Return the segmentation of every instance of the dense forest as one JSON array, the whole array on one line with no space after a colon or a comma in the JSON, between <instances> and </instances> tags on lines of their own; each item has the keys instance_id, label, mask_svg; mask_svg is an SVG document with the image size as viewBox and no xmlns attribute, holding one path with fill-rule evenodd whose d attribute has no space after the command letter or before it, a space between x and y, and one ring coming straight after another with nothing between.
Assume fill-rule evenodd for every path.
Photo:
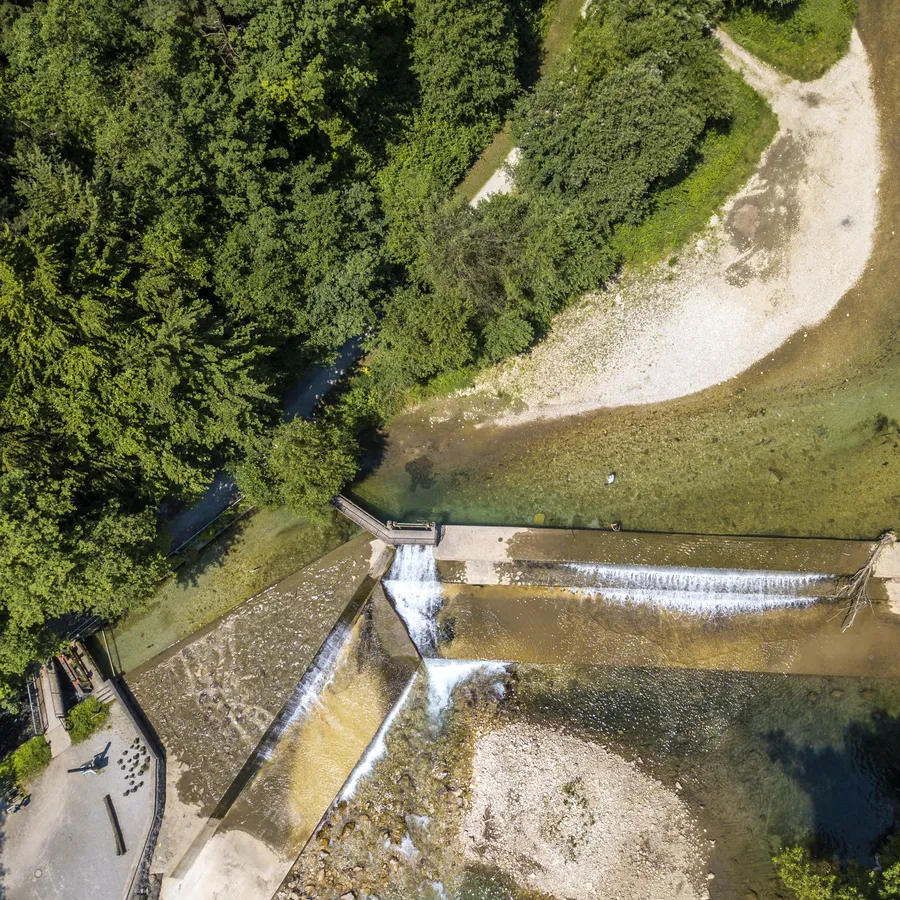
<instances>
[{"instance_id":1,"label":"dense forest","mask_svg":"<svg viewBox=\"0 0 900 900\"><path fill-rule=\"evenodd\" d=\"M705 133L728 127L735 97L711 29L723 10L719 0L593 0L568 52L538 79L540 39L556 3L530 0L2 0L0 15L0 702L12 698L21 672L53 646L46 623L83 610L113 618L142 600L166 570L166 504L195 500L219 465L229 466L253 501L313 510L354 477L360 442L401 406L408 391L442 374L493 362L527 347L566 303L616 272L615 233L652 213L655 194L692 171ZM368 358L316 421L279 422L279 397L306 367L330 359L349 338L363 336ZM454 189L507 118L523 154L514 193L471 208Z\"/></svg>"}]
</instances>

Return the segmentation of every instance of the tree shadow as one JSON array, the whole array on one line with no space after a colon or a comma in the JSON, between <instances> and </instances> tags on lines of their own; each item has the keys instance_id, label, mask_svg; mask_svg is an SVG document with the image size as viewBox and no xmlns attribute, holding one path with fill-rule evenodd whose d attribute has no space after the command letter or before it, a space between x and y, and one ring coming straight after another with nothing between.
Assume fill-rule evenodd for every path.
<instances>
[{"instance_id":1,"label":"tree shadow","mask_svg":"<svg viewBox=\"0 0 900 900\"><path fill-rule=\"evenodd\" d=\"M891 717L881 710L874 710L869 721L853 721L844 728L842 745L822 747L794 743L781 729L766 734L770 759L780 764L788 775L808 794L813 806L813 834L809 849L818 858L856 859L864 866L873 866L878 848L896 827L900 810L900 720Z\"/></svg>"},{"instance_id":2,"label":"tree shadow","mask_svg":"<svg viewBox=\"0 0 900 900\"><path fill-rule=\"evenodd\" d=\"M253 511L235 521L225 530L196 551L189 551L186 560L174 570L173 576L179 585L197 587L202 576L212 569L222 567L231 549L241 540L250 524L253 516Z\"/></svg>"}]
</instances>

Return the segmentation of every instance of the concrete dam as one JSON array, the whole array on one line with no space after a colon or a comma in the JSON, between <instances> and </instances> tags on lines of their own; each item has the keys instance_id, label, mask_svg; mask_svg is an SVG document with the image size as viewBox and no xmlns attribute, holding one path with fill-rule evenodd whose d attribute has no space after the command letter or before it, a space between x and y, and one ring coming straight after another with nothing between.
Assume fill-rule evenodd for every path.
<instances>
[{"instance_id":1,"label":"concrete dam","mask_svg":"<svg viewBox=\"0 0 900 900\"><path fill-rule=\"evenodd\" d=\"M189 790L176 759L169 789L170 806L152 870L164 876L162 897L214 898L229 895L262 900L272 897L332 806L352 793L386 751L384 737L417 679L425 679L434 711L448 704L454 688L476 672L501 672L514 663L566 666L665 667L743 672L854 676L878 672L900 678L895 652L900 624L890 605L900 579L900 558L894 545L886 548L875 567L869 591L872 602L868 615L850 630L842 631L842 586L871 559L874 543L861 541L686 536L524 528L427 525L420 541L409 540L418 525L405 526L394 551L383 538L397 536L383 524L374 538L351 541L358 564L348 572L324 559L318 569L345 583L346 602L334 628L325 637L298 682L276 684L269 705L280 696L281 708L268 725L239 723L234 739L226 729L198 736L194 751L201 759L205 741L223 759L205 794ZM152 685L159 675L149 666L132 680L133 688L165 744L174 726ZM254 659L230 658L238 686L242 668L276 665L262 647ZM188 666L200 649L187 645L165 664ZM231 741L235 750L224 760L220 742ZM278 584L265 594L275 598L289 590ZM193 715L189 690L183 699L185 716Z\"/></svg>"}]
</instances>

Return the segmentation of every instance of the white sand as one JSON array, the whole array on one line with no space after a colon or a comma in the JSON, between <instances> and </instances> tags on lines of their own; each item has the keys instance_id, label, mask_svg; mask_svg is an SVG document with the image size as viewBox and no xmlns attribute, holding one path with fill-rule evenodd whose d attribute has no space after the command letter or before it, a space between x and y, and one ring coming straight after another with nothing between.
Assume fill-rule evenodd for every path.
<instances>
[{"instance_id":1,"label":"white sand","mask_svg":"<svg viewBox=\"0 0 900 900\"><path fill-rule=\"evenodd\" d=\"M855 30L848 55L815 83L802 83L785 79L722 35L726 57L769 102L779 118L779 132L751 181L726 206L673 269L663 263L648 274L630 274L557 317L552 334L532 351L488 373L477 386L481 392L501 392L525 408L500 420L504 424L576 414L601 407L654 403L694 393L738 375L801 331L822 321L862 274L871 251L877 218L877 192L881 169L878 125L867 54Z\"/></svg>"},{"instance_id":2,"label":"white sand","mask_svg":"<svg viewBox=\"0 0 900 900\"><path fill-rule=\"evenodd\" d=\"M663 900L700 900L707 897L704 841L679 796L629 762L595 744L543 727L516 723L478 738L473 761L473 780L463 837L467 856L475 862L492 862L522 886L568 900Z\"/></svg>"}]
</instances>

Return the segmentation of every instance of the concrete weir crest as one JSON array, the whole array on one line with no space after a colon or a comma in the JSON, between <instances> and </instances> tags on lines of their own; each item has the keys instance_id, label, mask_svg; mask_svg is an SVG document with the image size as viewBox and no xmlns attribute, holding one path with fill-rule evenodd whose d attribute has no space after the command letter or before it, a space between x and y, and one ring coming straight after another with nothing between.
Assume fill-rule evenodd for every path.
<instances>
[{"instance_id":1,"label":"concrete weir crest","mask_svg":"<svg viewBox=\"0 0 900 900\"><path fill-rule=\"evenodd\" d=\"M365 514L365 526L377 535L371 559L380 561L363 580L304 675L164 884L161 898L213 899L224 895L263 900L272 896L336 799L351 796L387 750L386 735L405 706L421 670L428 681L428 704L437 722L458 684L475 673L501 675L512 661L580 665L694 665L790 672L804 634L826 622L817 599L835 597L841 580L859 570L871 554L872 542L688 536L469 526L418 526L419 542L404 525L390 571L381 532L398 538L397 530ZM666 641L675 626L670 614L703 612L724 618L713 633L725 662L710 655L703 616L681 616L677 641ZM900 580L900 558L891 550L875 577ZM358 507L341 509L356 521ZM883 596L886 590L878 583L872 593ZM679 659L669 653L668 643L676 647Z\"/></svg>"}]
</instances>

